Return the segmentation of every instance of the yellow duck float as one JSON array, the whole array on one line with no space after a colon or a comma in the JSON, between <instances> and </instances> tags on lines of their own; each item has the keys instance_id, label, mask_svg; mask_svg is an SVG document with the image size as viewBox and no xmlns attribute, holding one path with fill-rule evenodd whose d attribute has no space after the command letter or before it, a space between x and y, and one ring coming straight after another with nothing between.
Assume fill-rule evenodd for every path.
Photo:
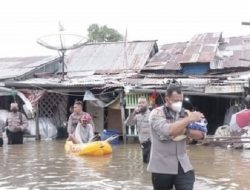
<instances>
[{"instance_id":1,"label":"yellow duck float","mask_svg":"<svg viewBox=\"0 0 250 190\"><path fill-rule=\"evenodd\" d=\"M109 142L110 141L111 141L118 137L111 137L103 141L98 141L81 144L75 144L71 141L69 141L67 140L64 147L66 153L69 153L78 156L99 156L110 154L112 153L112 148Z\"/></svg>"}]
</instances>

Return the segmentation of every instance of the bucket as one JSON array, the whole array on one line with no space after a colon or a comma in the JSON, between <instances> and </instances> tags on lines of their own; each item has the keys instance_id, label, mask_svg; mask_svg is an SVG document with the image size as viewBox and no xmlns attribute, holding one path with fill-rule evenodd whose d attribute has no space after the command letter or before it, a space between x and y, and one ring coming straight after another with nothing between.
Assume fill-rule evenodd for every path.
<instances>
[{"instance_id":1,"label":"bucket","mask_svg":"<svg viewBox=\"0 0 250 190\"><path fill-rule=\"evenodd\" d=\"M104 129L101 135L101 140L105 140L112 136L117 135L119 135L118 131L114 129L106 129L108 130ZM115 139L109 143L113 144L120 144L119 139L120 138L117 138Z\"/></svg>"}]
</instances>

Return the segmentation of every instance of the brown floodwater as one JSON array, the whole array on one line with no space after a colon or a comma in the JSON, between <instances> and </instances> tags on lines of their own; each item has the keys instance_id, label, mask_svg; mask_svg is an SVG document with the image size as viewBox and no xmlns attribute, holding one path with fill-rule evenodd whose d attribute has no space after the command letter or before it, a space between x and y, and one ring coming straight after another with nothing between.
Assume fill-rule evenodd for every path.
<instances>
[{"instance_id":1,"label":"brown floodwater","mask_svg":"<svg viewBox=\"0 0 250 190\"><path fill-rule=\"evenodd\" d=\"M20 189L24 190L29 189L56 189L113 190L123 189L124 190L152 190L150 174L146 170L146 165L141 162L141 151L138 144L117 145L113 147L113 154L108 156L100 157L77 157L70 155L64 153L64 141L45 141L37 142L29 140L22 145L6 145L0 149L1 166L0 169L0 189ZM250 189L249 171L250 163L250 150L229 150L217 147L208 147L193 145L188 147L188 152L196 174L195 190L223 190Z\"/></svg>"}]
</instances>

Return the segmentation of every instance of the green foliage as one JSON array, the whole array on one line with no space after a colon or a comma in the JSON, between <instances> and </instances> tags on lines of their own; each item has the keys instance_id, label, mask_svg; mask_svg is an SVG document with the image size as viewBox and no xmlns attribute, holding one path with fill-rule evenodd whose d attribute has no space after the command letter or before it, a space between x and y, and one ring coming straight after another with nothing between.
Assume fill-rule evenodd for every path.
<instances>
[{"instance_id":1,"label":"green foliage","mask_svg":"<svg viewBox=\"0 0 250 190\"><path fill-rule=\"evenodd\" d=\"M116 30L112 28L107 27L106 25L100 26L97 24L91 24L88 28L88 37L90 42L114 42L123 40L123 36Z\"/></svg>"}]
</instances>

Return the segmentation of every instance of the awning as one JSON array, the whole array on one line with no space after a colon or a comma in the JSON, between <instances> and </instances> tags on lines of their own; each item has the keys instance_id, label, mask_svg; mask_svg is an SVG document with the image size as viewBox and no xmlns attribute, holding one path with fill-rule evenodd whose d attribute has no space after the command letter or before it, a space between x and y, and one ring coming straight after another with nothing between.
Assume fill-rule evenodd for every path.
<instances>
[{"instance_id":1,"label":"awning","mask_svg":"<svg viewBox=\"0 0 250 190\"><path fill-rule=\"evenodd\" d=\"M83 100L84 101L88 101L93 105L98 107L102 107L103 108L108 106L112 104L117 100L119 99L119 95L118 95L113 98L109 98L109 92L103 95L100 96L102 97L108 97L108 98L105 98L106 101L103 101L102 98L98 97L97 96L97 95L94 95L91 91L87 90L85 93ZM98 95L99 96L101 95Z\"/></svg>"}]
</instances>

